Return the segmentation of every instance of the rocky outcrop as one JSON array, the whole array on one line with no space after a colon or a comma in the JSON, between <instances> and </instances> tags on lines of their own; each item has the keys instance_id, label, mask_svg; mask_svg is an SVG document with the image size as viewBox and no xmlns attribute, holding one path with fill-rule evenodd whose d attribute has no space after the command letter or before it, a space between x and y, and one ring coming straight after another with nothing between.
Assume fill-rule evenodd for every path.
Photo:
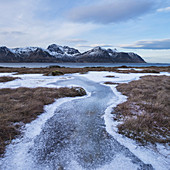
<instances>
[{"instance_id":1,"label":"rocky outcrop","mask_svg":"<svg viewBox=\"0 0 170 170\"><path fill-rule=\"evenodd\" d=\"M61 46L54 44L50 45L49 45L47 49L45 49L37 47L17 48L10 49L6 47L0 47L0 62L85 62L90 63L88 62L95 63L144 63L145 61L138 55L134 53L132 53L118 52L115 48L114 50L110 49L104 49L100 47L96 47L90 50L83 53L80 53L77 49L71 48L67 46Z\"/></svg>"}]
</instances>

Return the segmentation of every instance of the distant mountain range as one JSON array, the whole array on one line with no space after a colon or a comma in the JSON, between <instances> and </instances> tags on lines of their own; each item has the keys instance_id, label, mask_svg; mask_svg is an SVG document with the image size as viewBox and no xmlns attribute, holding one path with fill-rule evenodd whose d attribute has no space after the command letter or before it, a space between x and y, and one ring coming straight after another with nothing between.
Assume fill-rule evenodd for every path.
<instances>
[{"instance_id":1,"label":"distant mountain range","mask_svg":"<svg viewBox=\"0 0 170 170\"><path fill-rule=\"evenodd\" d=\"M114 50L110 49L105 49L100 47L96 47L90 50L83 53L80 53L77 49L68 47L69 46L61 46L54 44L51 45L49 45L47 49L45 49L38 47L37 47L15 48L11 49L4 46L0 48L0 62L65 62L94 63L145 63L145 61L138 55L134 53L118 52L115 48Z\"/></svg>"}]
</instances>

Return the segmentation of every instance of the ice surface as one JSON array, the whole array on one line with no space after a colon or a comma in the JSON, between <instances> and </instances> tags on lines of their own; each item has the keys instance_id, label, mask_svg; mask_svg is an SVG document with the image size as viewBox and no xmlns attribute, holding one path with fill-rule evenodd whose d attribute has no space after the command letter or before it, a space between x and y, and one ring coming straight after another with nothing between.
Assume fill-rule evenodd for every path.
<instances>
[{"instance_id":1,"label":"ice surface","mask_svg":"<svg viewBox=\"0 0 170 170\"><path fill-rule=\"evenodd\" d=\"M133 142L133 140L123 136L123 135L117 133L117 127L118 123L119 122L113 121L113 115L110 114L114 107L118 104L125 102L127 99L127 97L123 95L119 92L116 89L116 85L110 85L110 86L112 90L115 95L111 101L109 101L110 105L106 110L104 116L106 127L107 132L111 134L115 139L123 145L127 147L130 151L140 158L144 163L150 164L157 170L164 170L169 168L170 164L170 158L167 146L165 147L164 145L160 144L156 145L159 147L147 146L149 147L138 146L134 140ZM88 74L82 75L80 76L83 76L91 80L99 83L103 83L107 81L112 81L116 83L127 83L133 80L138 80L141 76L150 75L165 75L170 76L170 73L164 72L159 73L161 74L142 73L138 73L138 74L134 73L126 74L110 72L89 72ZM116 77L111 78L107 78L106 75L111 75Z\"/></svg>"}]
</instances>

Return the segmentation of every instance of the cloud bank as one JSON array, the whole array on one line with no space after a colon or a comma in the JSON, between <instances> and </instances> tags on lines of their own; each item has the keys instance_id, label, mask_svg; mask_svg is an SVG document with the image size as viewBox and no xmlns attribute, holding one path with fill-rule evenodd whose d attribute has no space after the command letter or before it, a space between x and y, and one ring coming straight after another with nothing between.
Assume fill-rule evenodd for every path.
<instances>
[{"instance_id":1,"label":"cloud bank","mask_svg":"<svg viewBox=\"0 0 170 170\"><path fill-rule=\"evenodd\" d=\"M73 9L69 12L69 18L71 21L80 22L89 22L100 23L104 24L113 23L117 22L124 21L140 16L150 11L154 5L156 3L152 0L106 0L102 1L97 2L99 3L94 3L93 5L85 6L78 7Z\"/></svg>"},{"instance_id":2,"label":"cloud bank","mask_svg":"<svg viewBox=\"0 0 170 170\"><path fill-rule=\"evenodd\" d=\"M158 12L170 12L170 7L167 7L163 8L157 9Z\"/></svg>"},{"instance_id":3,"label":"cloud bank","mask_svg":"<svg viewBox=\"0 0 170 170\"><path fill-rule=\"evenodd\" d=\"M113 45L109 44L98 44L84 45L79 44L75 46L79 47L92 48L100 46L101 47L113 47Z\"/></svg>"},{"instance_id":4,"label":"cloud bank","mask_svg":"<svg viewBox=\"0 0 170 170\"><path fill-rule=\"evenodd\" d=\"M169 50L170 48L170 39L161 39L159 40L143 41L138 41L133 44L127 45L120 45L120 47L128 49L145 49L160 50Z\"/></svg>"}]
</instances>

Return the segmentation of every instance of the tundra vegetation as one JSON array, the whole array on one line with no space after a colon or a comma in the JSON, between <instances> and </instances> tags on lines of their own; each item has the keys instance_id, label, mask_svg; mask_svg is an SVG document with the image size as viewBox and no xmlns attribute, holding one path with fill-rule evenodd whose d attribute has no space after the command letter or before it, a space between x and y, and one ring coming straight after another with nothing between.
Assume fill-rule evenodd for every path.
<instances>
[{"instance_id":1,"label":"tundra vegetation","mask_svg":"<svg viewBox=\"0 0 170 170\"><path fill-rule=\"evenodd\" d=\"M131 67L121 66L123 67L93 67L75 68L62 67L55 65L57 66L52 66L45 68L24 68L26 67L18 68L4 67L0 67L0 73L7 73L16 72L16 74L43 74L47 76L50 75L57 75L73 73L86 73L89 71L106 71L122 73L153 73L166 72L170 72L170 67L136 67L144 70L136 70ZM127 68L127 70L120 70L117 68ZM131 68L133 69L128 69Z\"/></svg>"},{"instance_id":2,"label":"tundra vegetation","mask_svg":"<svg viewBox=\"0 0 170 170\"><path fill-rule=\"evenodd\" d=\"M15 79L19 79L17 77L3 76L4 77L0 77L0 83L2 83L15 80Z\"/></svg>"},{"instance_id":3,"label":"tundra vegetation","mask_svg":"<svg viewBox=\"0 0 170 170\"><path fill-rule=\"evenodd\" d=\"M124 95L128 96L128 100L124 103L120 104L115 108L113 112L114 116L114 120L123 121L124 122L118 125L118 132L128 137L136 140L144 144L149 143L147 142L154 143L169 143L170 141L170 83L170 76L145 76L140 79L136 81L133 81L127 84L125 83L117 85L117 90L121 92Z\"/></svg>"},{"instance_id":4,"label":"tundra vegetation","mask_svg":"<svg viewBox=\"0 0 170 170\"><path fill-rule=\"evenodd\" d=\"M42 87L34 88L27 88L19 87L21 88L13 89L6 88L4 89L0 89L0 155L4 154L5 146L8 144L18 135L20 134L20 127L26 123L28 123L35 119L38 115L44 112L44 105L47 105L53 103L57 98L68 97L82 96L86 94L85 90L81 88L58 88L60 89L52 88L46 88Z\"/></svg>"}]
</instances>

